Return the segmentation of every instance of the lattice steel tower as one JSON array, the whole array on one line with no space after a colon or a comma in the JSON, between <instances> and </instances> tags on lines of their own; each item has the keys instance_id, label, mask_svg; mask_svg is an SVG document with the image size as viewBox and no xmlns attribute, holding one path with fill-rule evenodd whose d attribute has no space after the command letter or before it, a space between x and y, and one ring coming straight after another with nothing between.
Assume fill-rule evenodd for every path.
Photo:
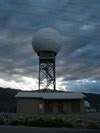
<instances>
[{"instance_id":1,"label":"lattice steel tower","mask_svg":"<svg viewBox=\"0 0 100 133\"><path fill-rule=\"evenodd\" d=\"M42 29L36 32L33 37L32 44L33 48L39 57L39 90L42 89L49 89L56 90L56 84L55 67L55 58L57 54L61 48L61 38L59 34L56 30L49 28L46 28Z\"/></svg>"}]
</instances>

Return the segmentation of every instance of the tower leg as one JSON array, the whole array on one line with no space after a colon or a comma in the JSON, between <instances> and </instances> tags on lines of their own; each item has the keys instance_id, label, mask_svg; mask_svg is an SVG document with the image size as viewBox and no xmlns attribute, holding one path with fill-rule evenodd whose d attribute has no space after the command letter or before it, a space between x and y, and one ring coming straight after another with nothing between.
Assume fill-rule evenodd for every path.
<instances>
[{"instance_id":1,"label":"tower leg","mask_svg":"<svg viewBox=\"0 0 100 133\"><path fill-rule=\"evenodd\" d=\"M54 92L56 89L55 74L55 58L50 59L46 58L44 59L40 58L39 61L39 90L44 89L52 89Z\"/></svg>"}]
</instances>

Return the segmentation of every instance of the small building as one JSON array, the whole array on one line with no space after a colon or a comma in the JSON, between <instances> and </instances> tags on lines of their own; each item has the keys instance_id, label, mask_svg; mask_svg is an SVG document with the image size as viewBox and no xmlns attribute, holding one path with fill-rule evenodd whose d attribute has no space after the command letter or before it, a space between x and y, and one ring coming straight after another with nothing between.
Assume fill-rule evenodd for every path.
<instances>
[{"instance_id":1,"label":"small building","mask_svg":"<svg viewBox=\"0 0 100 133\"><path fill-rule=\"evenodd\" d=\"M16 94L17 104L17 113L30 114L60 114L73 113L84 112L84 102L83 98L85 97L82 93L78 93L74 92L73 93L65 92L26 92L20 91L22 92L18 92L17 96Z\"/></svg>"}]
</instances>

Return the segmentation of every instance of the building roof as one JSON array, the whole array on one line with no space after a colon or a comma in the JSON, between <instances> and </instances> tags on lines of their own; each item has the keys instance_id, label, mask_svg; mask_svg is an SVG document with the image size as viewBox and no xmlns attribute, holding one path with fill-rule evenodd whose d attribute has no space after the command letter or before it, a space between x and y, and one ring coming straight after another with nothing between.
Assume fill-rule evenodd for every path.
<instances>
[{"instance_id":1,"label":"building roof","mask_svg":"<svg viewBox=\"0 0 100 133\"><path fill-rule=\"evenodd\" d=\"M50 99L84 99L82 98L86 96L85 95L79 92L25 92L21 91L20 93L19 91L15 97L18 98L35 98Z\"/></svg>"}]
</instances>

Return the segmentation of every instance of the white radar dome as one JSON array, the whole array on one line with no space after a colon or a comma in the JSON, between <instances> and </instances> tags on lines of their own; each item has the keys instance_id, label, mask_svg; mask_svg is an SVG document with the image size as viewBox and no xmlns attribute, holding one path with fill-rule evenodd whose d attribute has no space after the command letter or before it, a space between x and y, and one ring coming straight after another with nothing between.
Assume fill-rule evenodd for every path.
<instances>
[{"instance_id":1,"label":"white radar dome","mask_svg":"<svg viewBox=\"0 0 100 133\"><path fill-rule=\"evenodd\" d=\"M90 103L88 101L84 101L84 106L86 107L90 107Z\"/></svg>"},{"instance_id":2,"label":"white radar dome","mask_svg":"<svg viewBox=\"0 0 100 133\"><path fill-rule=\"evenodd\" d=\"M33 48L38 55L40 52L53 52L57 54L61 48L61 37L57 31L51 28L44 28L42 29L41 29L35 33L33 37L32 44Z\"/></svg>"}]
</instances>

